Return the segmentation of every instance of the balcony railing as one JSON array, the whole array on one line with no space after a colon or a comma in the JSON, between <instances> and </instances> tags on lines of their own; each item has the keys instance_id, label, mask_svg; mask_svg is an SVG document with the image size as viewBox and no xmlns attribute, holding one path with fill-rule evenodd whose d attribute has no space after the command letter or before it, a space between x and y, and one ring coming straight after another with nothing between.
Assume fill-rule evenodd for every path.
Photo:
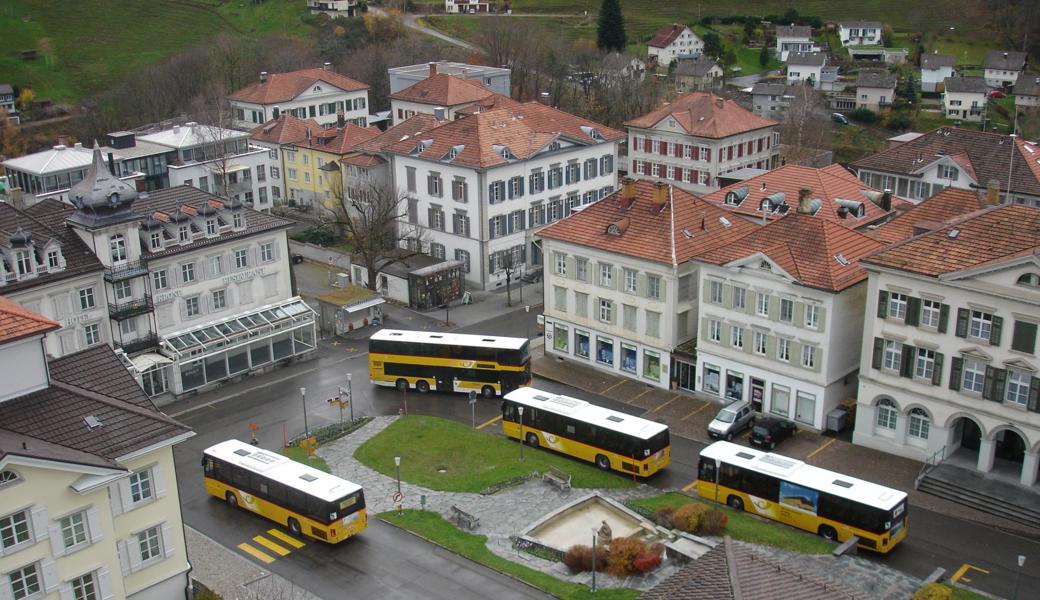
<instances>
[{"instance_id":1,"label":"balcony railing","mask_svg":"<svg viewBox=\"0 0 1040 600\"><path fill-rule=\"evenodd\" d=\"M125 341L115 341L115 348L123 350L127 355L158 347L159 339L157 335L149 332L149 333L134 339Z\"/></svg>"},{"instance_id":2,"label":"balcony railing","mask_svg":"<svg viewBox=\"0 0 1040 600\"><path fill-rule=\"evenodd\" d=\"M110 267L105 270L104 277L107 282L116 282L143 276L148 274L147 264L142 261L139 260L135 261L129 261Z\"/></svg>"},{"instance_id":3,"label":"balcony railing","mask_svg":"<svg viewBox=\"0 0 1040 600\"><path fill-rule=\"evenodd\" d=\"M153 300L150 294L145 294L143 298L139 299L135 299L120 303L108 303L109 314L109 318L117 321L121 321L136 316L149 313L154 310Z\"/></svg>"}]
</instances>

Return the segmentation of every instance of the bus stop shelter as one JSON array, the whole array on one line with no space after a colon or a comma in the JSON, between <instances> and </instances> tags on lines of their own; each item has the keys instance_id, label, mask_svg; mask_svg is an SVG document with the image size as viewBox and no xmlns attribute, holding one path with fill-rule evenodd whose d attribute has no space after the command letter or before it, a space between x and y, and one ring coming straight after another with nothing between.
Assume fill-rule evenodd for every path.
<instances>
[{"instance_id":1,"label":"bus stop shelter","mask_svg":"<svg viewBox=\"0 0 1040 600\"><path fill-rule=\"evenodd\" d=\"M382 321L382 306L386 301L381 295L365 287L354 285L348 285L342 288L325 293L317 298L319 305L319 326L323 337L330 335L341 335Z\"/></svg>"}]
</instances>

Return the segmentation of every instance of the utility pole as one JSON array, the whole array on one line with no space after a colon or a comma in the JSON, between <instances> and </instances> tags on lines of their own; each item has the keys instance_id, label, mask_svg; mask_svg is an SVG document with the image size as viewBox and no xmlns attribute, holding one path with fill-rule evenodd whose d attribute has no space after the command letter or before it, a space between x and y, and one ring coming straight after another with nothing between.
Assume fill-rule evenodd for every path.
<instances>
[{"instance_id":1,"label":"utility pole","mask_svg":"<svg viewBox=\"0 0 1040 600\"><path fill-rule=\"evenodd\" d=\"M303 409L303 413L305 429L305 435L309 436L309 429L307 417L306 402L306 390L305 386L300 388L301 400Z\"/></svg>"}]
</instances>

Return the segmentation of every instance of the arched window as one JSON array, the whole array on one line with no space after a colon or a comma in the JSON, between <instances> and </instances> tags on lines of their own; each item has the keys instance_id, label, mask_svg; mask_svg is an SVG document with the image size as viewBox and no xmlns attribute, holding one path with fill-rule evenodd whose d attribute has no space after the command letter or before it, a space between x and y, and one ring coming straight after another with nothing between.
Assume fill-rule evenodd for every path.
<instances>
[{"instance_id":1,"label":"arched window","mask_svg":"<svg viewBox=\"0 0 1040 600\"><path fill-rule=\"evenodd\" d=\"M895 404L892 400L886 398L878 401L876 408L876 427L895 431L898 414L898 410Z\"/></svg>"},{"instance_id":2,"label":"arched window","mask_svg":"<svg viewBox=\"0 0 1040 600\"><path fill-rule=\"evenodd\" d=\"M914 408L909 411L908 436L918 438L923 440L927 440L929 436L930 424L930 418L923 408Z\"/></svg>"},{"instance_id":3,"label":"arched window","mask_svg":"<svg viewBox=\"0 0 1040 600\"><path fill-rule=\"evenodd\" d=\"M1018 285L1035 288L1040 288L1040 274L1034 273L1027 273L1020 276L1017 281Z\"/></svg>"},{"instance_id":4,"label":"arched window","mask_svg":"<svg viewBox=\"0 0 1040 600\"><path fill-rule=\"evenodd\" d=\"M10 470L0 471L0 487L10 484L14 483L20 479L19 475L15 472Z\"/></svg>"}]
</instances>

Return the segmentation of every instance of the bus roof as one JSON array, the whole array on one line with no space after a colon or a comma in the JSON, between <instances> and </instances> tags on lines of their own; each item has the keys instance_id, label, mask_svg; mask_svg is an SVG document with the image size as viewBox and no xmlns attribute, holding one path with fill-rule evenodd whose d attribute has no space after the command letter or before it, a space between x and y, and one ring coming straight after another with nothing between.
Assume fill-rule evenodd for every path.
<instances>
[{"instance_id":1,"label":"bus roof","mask_svg":"<svg viewBox=\"0 0 1040 600\"><path fill-rule=\"evenodd\" d=\"M505 349L518 350L528 343L528 339L511 337L428 332L424 331L402 330L383 329L371 335L369 340L412 342Z\"/></svg>"},{"instance_id":2,"label":"bus roof","mask_svg":"<svg viewBox=\"0 0 1040 600\"><path fill-rule=\"evenodd\" d=\"M611 410L582 400L529 387L521 387L505 395L505 399L525 406L529 406L577 419L596 426L616 431L623 434L646 440L668 429L667 425L635 416Z\"/></svg>"},{"instance_id":3,"label":"bus roof","mask_svg":"<svg viewBox=\"0 0 1040 600\"><path fill-rule=\"evenodd\" d=\"M238 440L228 440L205 449L204 454L244 468L248 470L271 478L288 486L325 501L331 502L342 498L361 489L361 486L298 462L280 454L268 451Z\"/></svg>"},{"instance_id":4,"label":"bus roof","mask_svg":"<svg viewBox=\"0 0 1040 600\"><path fill-rule=\"evenodd\" d=\"M802 461L776 454L764 452L720 440L708 446L699 452L701 456L726 462L738 466L778 477L789 482L885 510L890 510L908 497L905 492L810 465Z\"/></svg>"}]
</instances>

